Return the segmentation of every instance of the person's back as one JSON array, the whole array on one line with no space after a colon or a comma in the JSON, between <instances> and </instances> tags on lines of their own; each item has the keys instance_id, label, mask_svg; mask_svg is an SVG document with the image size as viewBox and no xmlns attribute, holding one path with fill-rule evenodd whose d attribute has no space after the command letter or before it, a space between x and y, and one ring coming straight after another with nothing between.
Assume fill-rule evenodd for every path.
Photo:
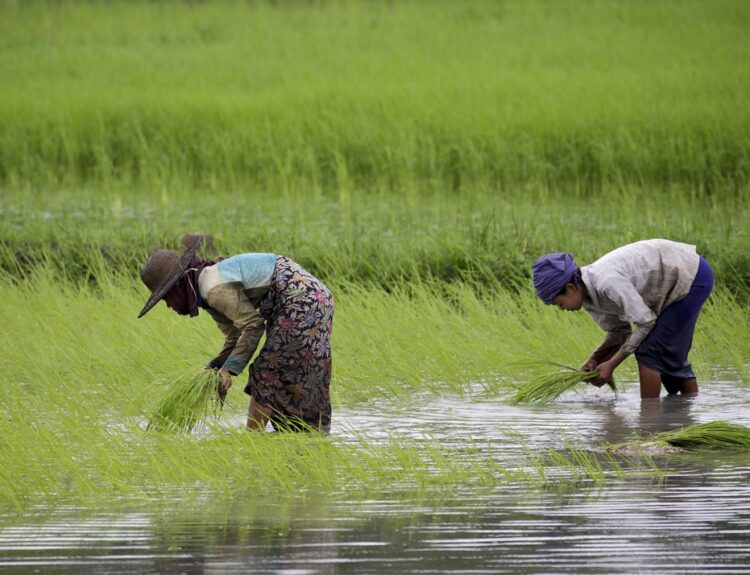
<instances>
[{"instance_id":1,"label":"person's back","mask_svg":"<svg viewBox=\"0 0 750 575\"><path fill-rule=\"evenodd\" d=\"M685 296L689 290L699 265L699 257L693 245L661 239L651 239L632 243L613 250L591 264L581 268L582 276L590 293L595 290L611 297L613 293L624 292L624 287L628 284L632 285L649 308L657 315L665 307Z\"/></svg>"}]
</instances>

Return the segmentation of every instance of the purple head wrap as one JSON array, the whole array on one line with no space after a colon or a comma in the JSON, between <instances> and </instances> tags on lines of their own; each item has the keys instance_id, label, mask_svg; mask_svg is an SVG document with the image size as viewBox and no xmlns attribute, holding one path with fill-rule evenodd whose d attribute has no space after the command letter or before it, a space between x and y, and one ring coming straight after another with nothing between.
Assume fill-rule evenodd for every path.
<instances>
[{"instance_id":1,"label":"purple head wrap","mask_svg":"<svg viewBox=\"0 0 750 575\"><path fill-rule=\"evenodd\" d=\"M555 297L562 291L566 284L571 282L578 283L575 279L578 267L572 255L568 253L552 253L540 257L534 264L532 269L533 275L533 284L539 298L546 304L552 304Z\"/></svg>"}]
</instances>

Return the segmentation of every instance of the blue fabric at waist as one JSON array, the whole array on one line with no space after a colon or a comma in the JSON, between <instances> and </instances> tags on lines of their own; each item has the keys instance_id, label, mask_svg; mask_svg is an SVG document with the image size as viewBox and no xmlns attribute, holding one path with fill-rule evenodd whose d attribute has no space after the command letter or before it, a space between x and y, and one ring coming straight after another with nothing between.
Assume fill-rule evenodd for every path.
<instances>
[{"instance_id":1,"label":"blue fabric at waist","mask_svg":"<svg viewBox=\"0 0 750 575\"><path fill-rule=\"evenodd\" d=\"M713 286L714 282L714 276L712 268L704 256L699 256L699 266L691 286L699 287Z\"/></svg>"}]
</instances>

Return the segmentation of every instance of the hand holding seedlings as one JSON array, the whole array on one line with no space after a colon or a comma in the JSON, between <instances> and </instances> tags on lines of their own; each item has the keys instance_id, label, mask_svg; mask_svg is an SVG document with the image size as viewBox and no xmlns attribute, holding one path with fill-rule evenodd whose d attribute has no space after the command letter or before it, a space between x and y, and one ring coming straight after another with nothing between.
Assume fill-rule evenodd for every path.
<instances>
[{"instance_id":1,"label":"hand holding seedlings","mask_svg":"<svg viewBox=\"0 0 750 575\"><path fill-rule=\"evenodd\" d=\"M221 379L216 370L201 370L196 372L189 372L173 380L167 388L165 394L157 403L149 418L147 429L158 431L175 431L190 432L207 420L209 413L209 407L221 383Z\"/></svg>"},{"instance_id":2,"label":"hand holding seedlings","mask_svg":"<svg viewBox=\"0 0 750 575\"><path fill-rule=\"evenodd\" d=\"M227 369L223 368L219 370L219 374L221 378L218 389L219 393L223 400L226 396L229 389L233 383L231 375Z\"/></svg>"},{"instance_id":3,"label":"hand holding seedlings","mask_svg":"<svg viewBox=\"0 0 750 575\"><path fill-rule=\"evenodd\" d=\"M586 372L596 371L597 366L598 362L593 358L588 358L586 362L579 367L579 370Z\"/></svg>"},{"instance_id":4,"label":"hand holding seedlings","mask_svg":"<svg viewBox=\"0 0 750 575\"><path fill-rule=\"evenodd\" d=\"M613 364L611 360L608 360L596 366L595 371L599 374L599 377L588 382L597 387L601 387L607 383L611 382L615 366ZM583 370L586 371L594 371L594 370Z\"/></svg>"},{"instance_id":5,"label":"hand holding seedlings","mask_svg":"<svg viewBox=\"0 0 750 575\"><path fill-rule=\"evenodd\" d=\"M517 388L516 392L510 399L511 405L528 404L544 404L552 402L565 392L576 388L581 384L597 380L600 376L599 372L578 370L571 367L553 362L534 360L525 363L530 367L551 366L555 370L551 372L547 372L532 378L527 382ZM616 387L610 376L609 381L605 382L616 392Z\"/></svg>"}]
</instances>

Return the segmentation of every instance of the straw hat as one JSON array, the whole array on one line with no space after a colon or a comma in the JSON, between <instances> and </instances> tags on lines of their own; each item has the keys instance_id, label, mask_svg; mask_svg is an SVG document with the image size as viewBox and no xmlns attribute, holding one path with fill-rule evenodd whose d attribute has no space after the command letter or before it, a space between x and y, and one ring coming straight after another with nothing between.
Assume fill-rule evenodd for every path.
<instances>
[{"instance_id":1,"label":"straw hat","mask_svg":"<svg viewBox=\"0 0 750 575\"><path fill-rule=\"evenodd\" d=\"M151 255L142 268L140 276L144 284L153 292L138 316L140 318L159 302L164 296L177 282L190 265L191 261L203 239L199 237L180 254L175 251L159 249Z\"/></svg>"}]
</instances>

